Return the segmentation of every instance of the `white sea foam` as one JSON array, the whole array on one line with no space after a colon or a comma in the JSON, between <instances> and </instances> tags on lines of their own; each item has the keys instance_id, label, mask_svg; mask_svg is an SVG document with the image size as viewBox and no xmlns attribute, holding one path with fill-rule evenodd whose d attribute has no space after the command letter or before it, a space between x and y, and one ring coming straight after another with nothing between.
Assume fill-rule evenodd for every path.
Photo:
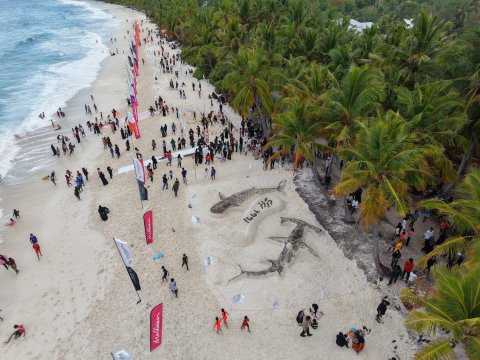
<instances>
[{"instance_id":1,"label":"white sea foam","mask_svg":"<svg viewBox=\"0 0 480 360\"><path fill-rule=\"evenodd\" d=\"M58 1L64 4L77 6L82 7L90 12L89 18L92 19L97 19L102 20L111 19L112 15L109 14L98 7L90 4L83 1L69 0L60 0Z\"/></svg>"},{"instance_id":2,"label":"white sea foam","mask_svg":"<svg viewBox=\"0 0 480 360\"><path fill-rule=\"evenodd\" d=\"M101 66L101 63L109 54L108 48L101 42L100 36L92 32L87 32L77 45L84 46L90 43L90 50L87 51L85 57L81 59L73 61L59 63L49 66L45 72L38 74L31 79L32 84L40 84L41 91L37 94L38 96L30 100L31 105L33 110L28 114L23 122L14 130L4 133L0 146L0 153L4 154L0 163L0 174L6 174L10 168L12 161L19 150L19 146L15 144L15 135L22 136L43 126L50 125L47 119L42 119L38 117L38 113L45 112L47 118L55 113L59 107L64 107L67 101L82 89L91 85L97 76Z\"/></svg>"},{"instance_id":3,"label":"white sea foam","mask_svg":"<svg viewBox=\"0 0 480 360\"><path fill-rule=\"evenodd\" d=\"M67 101L82 89L90 86L96 78L101 67L101 62L109 56L109 51L99 34L83 29L77 31L67 30L59 30L52 34L52 39L41 44L42 50L69 53L70 47L85 49L83 58L77 60L61 62L51 65L42 72L32 77L29 82L32 87L42 89L31 99L29 94L18 93L18 99L23 100L27 99L33 110L27 115L22 123L14 129L2 131L2 141L0 141L0 153L2 157L0 164L0 174L4 176L6 181L14 180L8 175L8 171L11 167L13 160L20 150L15 137L21 137L27 133L45 126L50 126L50 115L54 114L59 107L64 107ZM89 11L88 19L109 20L105 30L106 32L110 26L112 29L119 23L99 8L83 2L70 0L60 0L63 3L82 7ZM46 118L41 120L38 116L40 112L45 112Z\"/></svg>"}]
</instances>

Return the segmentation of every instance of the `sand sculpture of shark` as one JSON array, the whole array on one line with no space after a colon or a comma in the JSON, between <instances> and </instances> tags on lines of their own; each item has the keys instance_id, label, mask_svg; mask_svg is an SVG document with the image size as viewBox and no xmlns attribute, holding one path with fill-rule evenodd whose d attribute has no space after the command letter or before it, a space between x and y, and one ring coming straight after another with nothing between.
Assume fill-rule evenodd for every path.
<instances>
[{"instance_id":1,"label":"sand sculpture of shark","mask_svg":"<svg viewBox=\"0 0 480 360\"><path fill-rule=\"evenodd\" d=\"M249 189L236 193L226 198L223 194L219 193L220 201L213 205L210 210L213 213L222 213L226 210L231 207L235 207L239 206L244 202L251 197L255 195L260 195L276 191L283 191L286 185L286 180L282 180L277 187L271 188L259 188L253 187Z\"/></svg>"},{"instance_id":2,"label":"sand sculpture of shark","mask_svg":"<svg viewBox=\"0 0 480 360\"><path fill-rule=\"evenodd\" d=\"M271 240L284 243L284 247L276 260L267 260L272 264L268 268L258 271L252 271L244 270L239 264L240 274L229 280L231 281L243 275L248 276L262 276L267 274L277 272L280 276L287 265L293 261L299 249L303 248L310 252L315 257L319 258L318 254L310 247L305 242L303 238L305 228L311 229L318 234L322 231L321 229L298 219L281 217L281 223L292 222L297 226L293 229L288 237L270 237Z\"/></svg>"}]
</instances>

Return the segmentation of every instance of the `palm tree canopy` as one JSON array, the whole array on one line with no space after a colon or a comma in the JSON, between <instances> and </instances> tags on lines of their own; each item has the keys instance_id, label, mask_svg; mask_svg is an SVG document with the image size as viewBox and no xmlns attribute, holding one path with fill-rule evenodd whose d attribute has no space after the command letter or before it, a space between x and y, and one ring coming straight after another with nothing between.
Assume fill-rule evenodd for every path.
<instances>
[{"instance_id":1,"label":"palm tree canopy","mask_svg":"<svg viewBox=\"0 0 480 360\"><path fill-rule=\"evenodd\" d=\"M229 89L234 96L233 105L234 109L238 111L243 115L247 115L250 107L260 102L262 109L269 113L271 110L272 102L269 83L267 80L270 76L269 66L268 61L263 52L257 49L253 49L241 48L236 56L229 64L230 72L227 74L222 82L223 86Z\"/></svg>"},{"instance_id":2,"label":"palm tree canopy","mask_svg":"<svg viewBox=\"0 0 480 360\"><path fill-rule=\"evenodd\" d=\"M313 162L314 158L314 153L312 146L318 138L319 134L320 124L316 119L317 109L305 100L297 98L287 101L287 111L273 115L274 130L274 134L264 148L269 148L274 146L283 147L281 153L289 153L293 147L295 153L306 158L308 161Z\"/></svg>"},{"instance_id":3,"label":"palm tree canopy","mask_svg":"<svg viewBox=\"0 0 480 360\"><path fill-rule=\"evenodd\" d=\"M463 109L463 105L459 94L453 90L448 82L430 82L422 86L417 84L412 92L408 88L402 87L396 89L397 98L400 114L407 120L408 126L412 131L417 131L429 139L427 141L453 147L466 144L466 140L458 134L467 123L468 119Z\"/></svg>"},{"instance_id":4,"label":"palm tree canopy","mask_svg":"<svg viewBox=\"0 0 480 360\"><path fill-rule=\"evenodd\" d=\"M334 88L331 92L331 100L327 102L325 117L326 124L325 129L330 132L337 134L337 140L342 141L348 138L347 130L355 123L355 119L362 118L374 114L379 107L384 95L384 84L382 74L376 69L370 68L367 66L360 67L352 66L343 81Z\"/></svg>"},{"instance_id":5,"label":"palm tree canopy","mask_svg":"<svg viewBox=\"0 0 480 360\"><path fill-rule=\"evenodd\" d=\"M468 359L475 360L480 358L480 281L480 266L467 272L459 269L451 270L444 266L436 266L433 271L436 282L435 294L426 300L413 294L409 289L404 289L401 295L402 301L420 304L424 309L412 311L407 317L406 322L407 327L417 332L437 335L440 330L447 330L451 339L463 343ZM415 359L422 360L440 360L457 358L450 344L452 340L441 338L428 344L416 354Z\"/></svg>"},{"instance_id":6,"label":"palm tree canopy","mask_svg":"<svg viewBox=\"0 0 480 360\"><path fill-rule=\"evenodd\" d=\"M357 122L358 131L350 147L339 150L341 156L349 161L342 174L340 182L334 189L337 194L344 195L354 191L359 187L366 188L365 195L360 207L360 217L366 227L380 222L389 207L394 206L399 214L404 215L409 209L412 202L408 187L413 186L418 189L424 189L426 185L435 181L431 168L426 159L432 147L418 142L418 135L409 131L405 120L395 113L389 112L382 118L364 123Z\"/></svg>"},{"instance_id":7,"label":"palm tree canopy","mask_svg":"<svg viewBox=\"0 0 480 360\"><path fill-rule=\"evenodd\" d=\"M433 199L422 201L419 206L431 209L436 209L447 218L453 229L457 231L461 235L452 237L436 248L426 256L422 260L419 264L424 265L428 258L434 256L452 253L463 252L467 252L467 260L466 264L468 268L474 268L479 267L480 259L480 169L476 168L469 171L461 184L457 187L456 192L457 199L449 203L437 199Z\"/></svg>"}]
</instances>

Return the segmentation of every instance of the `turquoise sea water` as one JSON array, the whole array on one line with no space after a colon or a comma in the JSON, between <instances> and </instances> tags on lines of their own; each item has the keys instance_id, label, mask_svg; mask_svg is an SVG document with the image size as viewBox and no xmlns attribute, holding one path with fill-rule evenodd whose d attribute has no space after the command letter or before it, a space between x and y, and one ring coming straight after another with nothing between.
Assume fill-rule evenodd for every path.
<instances>
[{"instance_id":1,"label":"turquoise sea water","mask_svg":"<svg viewBox=\"0 0 480 360\"><path fill-rule=\"evenodd\" d=\"M101 8L101 3L66 0L0 0L0 119L0 174L8 180L8 171L14 165L12 161L21 149L21 145L17 140L27 133L50 125L50 118L55 119L54 112L83 88L89 87L95 79L100 69L100 64L109 54L106 44L110 41L110 37L118 25L117 21ZM45 113L45 120L38 117L41 112ZM36 151L34 146L30 151Z\"/></svg>"}]
</instances>

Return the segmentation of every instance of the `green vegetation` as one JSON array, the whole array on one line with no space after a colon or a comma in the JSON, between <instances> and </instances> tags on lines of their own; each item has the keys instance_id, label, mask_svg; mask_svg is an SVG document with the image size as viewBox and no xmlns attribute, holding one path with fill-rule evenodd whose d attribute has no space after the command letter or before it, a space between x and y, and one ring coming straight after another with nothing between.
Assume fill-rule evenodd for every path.
<instances>
[{"instance_id":1,"label":"green vegetation","mask_svg":"<svg viewBox=\"0 0 480 360\"><path fill-rule=\"evenodd\" d=\"M452 346L453 342L460 345L459 348L466 353L468 359L480 359L480 329L479 325L480 319L480 266L467 272L456 269L451 270L444 266L437 266L433 271L436 281L436 292L431 298L425 299L415 295L407 288L402 293L402 300L422 306L423 311L415 310L409 313L406 320L406 327L421 333L434 334L442 332L447 333L444 337L431 342L420 350L416 355L417 360L435 360L454 359L458 356Z\"/></svg>"},{"instance_id":2,"label":"green vegetation","mask_svg":"<svg viewBox=\"0 0 480 360\"><path fill-rule=\"evenodd\" d=\"M403 216L413 203L410 189L438 188L441 195L453 195L455 201L448 203L438 200L424 201L421 206L431 208L446 216L457 233L430 254L437 255L465 250L468 260L461 267L450 270L441 267L434 272L437 288L434 297L424 300L407 293L403 297L425 308L410 314L406 323L412 330L434 333L441 329L448 331L447 339L430 343L417 354L416 359L451 359L463 351L469 359L480 359L479 281L480 253L480 172L475 167L480 137L480 51L479 0L224 0L109 0L116 3L143 9L151 19L183 45L183 59L197 67L195 77L208 77L220 93L224 93L238 112L246 116L254 106L253 119L272 133L267 147L281 148L274 155L285 154L293 157L295 166L303 158L313 163L315 148L322 147L336 153L348 162L334 191L344 195L360 186L365 189L360 211L360 222L367 228L376 227L390 206ZM371 21L375 24L361 33L349 27L349 17L362 21ZM460 352L454 352L450 346L452 339L462 344ZM378 239L375 239L375 260L378 266ZM407 27L404 19L413 18L413 26ZM322 137L328 146L317 143Z\"/></svg>"}]
</instances>

